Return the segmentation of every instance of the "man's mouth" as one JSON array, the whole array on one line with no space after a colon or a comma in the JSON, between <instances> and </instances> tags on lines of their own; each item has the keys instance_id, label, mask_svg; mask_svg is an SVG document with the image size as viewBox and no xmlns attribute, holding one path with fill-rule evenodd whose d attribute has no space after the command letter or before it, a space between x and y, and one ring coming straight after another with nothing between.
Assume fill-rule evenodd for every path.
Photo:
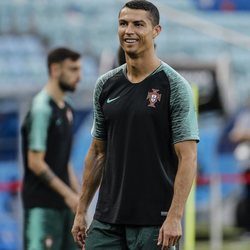
<instances>
[{"instance_id":1,"label":"man's mouth","mask_svg":"<svg viewBox=\"0 0 250 250\"><path fill-rule=\"evenodd\" d=\"M134 39L129 38L125 39L125 42L130 44L138 42L137 41L137 39Z\"/></svg>"}]
</instances>

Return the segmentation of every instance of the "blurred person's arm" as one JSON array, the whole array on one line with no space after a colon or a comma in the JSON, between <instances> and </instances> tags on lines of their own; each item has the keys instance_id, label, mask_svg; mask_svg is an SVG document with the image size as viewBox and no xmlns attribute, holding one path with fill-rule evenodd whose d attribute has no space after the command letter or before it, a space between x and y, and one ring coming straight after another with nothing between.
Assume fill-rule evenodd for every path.
<instances>
[{"instance_id":1,"label":"blurred person's arm","mask_svg":"<svg viewBox=\"0 0 250 250\"><path fill-rule=\"evenodd\" d=\"M73 167L71 163L69 163L68 166L68 170L69 180L70 186L75 192L79 194L80 190L80 187L79 182L77 178Z\"/></svg>"},{"instance_id":2,"label":"blurred person's arm","mask_svg":"<svg viewBox=\"0 0 250 250\"><path fill-rule=\"evenodd\" d=\"M235 143L240 143L248 141L250 141L250 111L243 111L242 114L241 112L237 118L232 130L229 135L229 138Z\"/></svg>"},{"instance_id":3,"label":"blurred person's arm","mask_svg":"<svg viewBox=\"0 0 250 250\"><path fill-rule=\"evenodd\" d=\"M238 143L250 141L250 131L249 133L242 131L232 131L231 135L230 133L230 138L233 142Z\"/></svg>"},{"instance_id":4,"label":"blurred person's arm","mask_svg":"<svg viewBox=\"0 0 250 250\"><path fill-rule=\"evenodd\" d=\"M65 202L70 209L74 212L76 211L77 204L78 202L78 198L77 194L58 177L55 174L50 168L44 159L45 157L45 153L43 152L29 151L28 154L28 160L29 164L28 165L31 171L33 171L35 175L37 175L43 182L49 186L59 194L62 196Z\"/></svg>"},{"instance_id":5,"label":"blurred person's arm","mask_svg":"<svg viewBox=\"0 0 250 250\"><path fill-rule=\"evenodd\" d=\"M194 179L196 175L197 167L197 141L184 141L174 144L175 151L178 159L178 168L174 184L174 190L172 202L166 218L160 230L158 241L158 245L167 246L176 245L182 235L182 229L181 222L183 215L186 201L190 192Z\"/></svg>"},{"instance_id":6,"label":"blurred person's arm","mask_svg":"<svg viewBox=\"0 0 250 250\"><path fill-rule=\"evenodd\" d=\"M86 217L88 208L101 182L103 170L105 164L106 154L106 142L97 139L93 139L86 157L84 163L84 170L83 177L82 188L75 218L74 223L72 229L72 234L75 240L81 247L84 245L86 234L87 224Z\"/></svg>"},{"instance_id":7,"label":"blurred person's arm","mask_svg":"<svg viewBox=\"0 0 250 250\"><path fill-rule=\"evenodd\" d=\"M235 143L240 143L250 141L250 129L249 127L249 131L243 130L239 128L235 127L231 132L229 135L229 138Z\"/></svg>"}]
</instances>

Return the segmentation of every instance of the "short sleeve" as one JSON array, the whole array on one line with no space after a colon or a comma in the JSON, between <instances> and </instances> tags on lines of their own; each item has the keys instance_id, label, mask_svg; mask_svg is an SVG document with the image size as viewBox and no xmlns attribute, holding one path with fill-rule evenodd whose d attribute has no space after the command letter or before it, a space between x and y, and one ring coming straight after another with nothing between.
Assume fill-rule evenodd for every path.
<instances>
[{"instance_id":1,"label":"short sleeve","mask_svg":"<svg viewBox=\"0 0 250 250\"><path fill-rule=\"evenodd\" d=\"M29 142L29 147L28 145L29 150L36 151L46 151L47 136L48 132L49 124L51 116L51 110L48 104L43 106L38 103L33 103L33 105L30 112L30 127L28 140Z\"/></svg>"},{"instance_id":2,"label":"short sleeve","mask_svg":"<svg viewBox=\"0 0 250 250\"><path fill-rule=\"evenodd\" d=\"M106 140L107 133L105 127L105 121L101 105L100 104L100 97L102 90L103 86L103 82L100 77L97 81L94 91L93 102L93 125L91 131L91 135L97 139Z\"/></svg>"},{"instance_id":3,"label":"short sleeve","mask_svg":"<svg viewBox=\"0 0 250 250\"><path fill-rule=\"evenodd\" d=\"M185 79L178 75L171 84L171 92L170 101L171 115L172 139L174 144L181 141L190 140L194 140L199 141L198 129L197 116L193 96L191 87L189 83Z\"/></svg>"}]
</instances>

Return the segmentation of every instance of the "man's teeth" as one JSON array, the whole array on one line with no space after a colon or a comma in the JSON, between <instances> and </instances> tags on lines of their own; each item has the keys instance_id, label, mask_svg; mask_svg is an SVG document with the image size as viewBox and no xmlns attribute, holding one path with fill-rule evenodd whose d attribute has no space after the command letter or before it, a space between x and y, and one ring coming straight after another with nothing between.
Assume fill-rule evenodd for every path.
<instances>
[{"instance_id":1,"label":"man's teeth","mask_svg":"<svg viewBox=\"0 0 250 250\"><path fill-rule=\"evenodd\" d=\"M128 43L132 43L137 41L134 39L128 39L124 40Z\"/></svg>"}]
</instances>

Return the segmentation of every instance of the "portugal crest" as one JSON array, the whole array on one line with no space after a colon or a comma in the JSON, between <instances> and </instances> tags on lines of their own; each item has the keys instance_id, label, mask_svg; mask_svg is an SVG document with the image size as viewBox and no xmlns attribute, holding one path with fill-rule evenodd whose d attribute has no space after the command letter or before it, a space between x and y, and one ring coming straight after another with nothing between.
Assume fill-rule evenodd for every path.
<instances>
[{"instance_id":1,"label":"portugal crest","mask_svg":"<svg viewBox=\"0 0 250 250\"><path fill-rule=\"evenodd\" d=\"M152 89L152 92L148 92L147 98L145 99L149 100L149 102L148 106L151 107L155 108L155 104L158 102L160 102L161 98L161 94L157 92L159 92L159 90L157 89Z\"/></svg>"},{"instance_id":2,"label":"portugal crest","mask_svg":"<svg viewBox=\"0 0 250 250\"><path fill-rule=\"evenodd\" d=\"M66 112L66 115L68 120L70 124L73 122L73 115L72 111L68 108Z\"/></svg>"}]
</instances>

